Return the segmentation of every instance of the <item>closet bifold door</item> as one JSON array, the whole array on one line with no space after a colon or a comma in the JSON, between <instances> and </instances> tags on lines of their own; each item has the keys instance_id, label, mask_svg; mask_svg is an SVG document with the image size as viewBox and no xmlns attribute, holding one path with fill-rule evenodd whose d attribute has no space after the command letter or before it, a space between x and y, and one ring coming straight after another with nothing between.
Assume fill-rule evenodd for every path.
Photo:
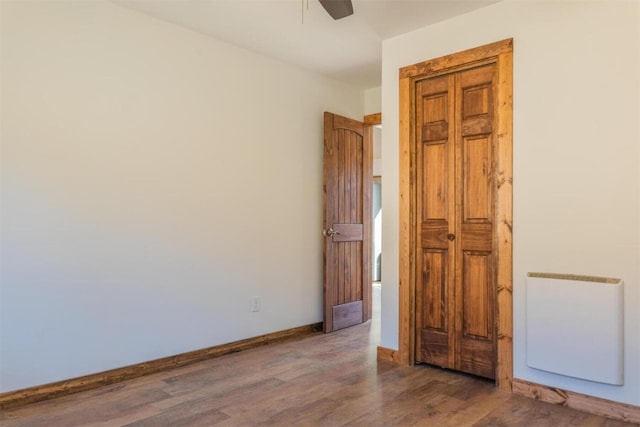
<instances>
[{"instance_id":1,"label":"closet bifold door","mask_svg":"<svg viewBox=\"0 0 640 427\"><path fill-rule=\"evenodd\" d=\"M496 292L493 242L495 215L494 144L493 131L494 115L495 65L491 64L454 73L418 81L415 87L416 139L416 268L416 361L432 364L490 378L495 378L496 354L495 311Z\"/></svg>"}]
</instances>

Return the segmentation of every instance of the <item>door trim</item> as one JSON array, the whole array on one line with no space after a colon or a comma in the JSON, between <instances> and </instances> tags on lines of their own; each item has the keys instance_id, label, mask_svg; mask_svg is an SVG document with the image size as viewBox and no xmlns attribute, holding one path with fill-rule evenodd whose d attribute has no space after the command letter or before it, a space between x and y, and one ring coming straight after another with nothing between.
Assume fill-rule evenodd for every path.
<instances>
[{"instance_id":1,"label":"door trim","mask_svg":"<svg viewBox=\"0 0 640 427\"><path fill-rule=\"evenodd\" d=\"M497 314L496 318L497 346L496 384L501 389L511 391L513 378L512 259L512 226L513 222L512 205L512 147L513 39L508 39L401 68L399 75L399 119L400 177L399 224L399 338L398 359L401 364L412 366L415 362L415 261L414 243L416 238L415 224L416 216L414 200L416 195L415 152L412 142L415 138L414 105L414 89L416 80L459 71L484 64L495 63L497 75L497 91L496 110L497 130L496 134L497 160L495 180L497 184L494 238L496 251Z\"/></svg>"},{"instance_id":2,"label":"door trim","mask_svg":"<svg viewBox=\"0 0 640 427\"><path fill-rule=\"evenodd\" d=\"M372 187L373 175L373 128L377 125L382 125L382 117L381 113L376 113L374 114L364 115L363 119L364 127L364 144L368 147L370 158L368 173L370 175L368 183ZM366 293L367 301L364 307L364 322L372 318L372 271L373 265L371 262L371 245L373 237L372 236L372 223L369 221L368 240L369 245L368 252L370 266L368 270L368 286L364 286L363 293ZM363 202L368 203L369 209L369 215L371 218L372 200L372 190L368 192L367 199Z\"/></svg>"},{"instance_id":3,"label":"door trim","mask_svg":"<svg viewBox=\"0 0 640 427\"><path fill-rule=\"evenodd\" d=\"M382 123L382 114L380 113L375 113L373 114L365 115L363 119L365 126L370 126L381 125Z\"/></svg>"}]
</instances>

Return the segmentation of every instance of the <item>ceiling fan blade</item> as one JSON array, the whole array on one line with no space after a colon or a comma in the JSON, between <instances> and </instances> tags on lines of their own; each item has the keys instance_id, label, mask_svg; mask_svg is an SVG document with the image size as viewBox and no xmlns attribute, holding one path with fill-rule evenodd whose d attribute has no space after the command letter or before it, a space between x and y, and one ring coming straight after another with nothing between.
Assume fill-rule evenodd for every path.
<instances>
[{"instance_id":1,"label":"ceiling fan blade","mask_svg":"<svg viewBox=\"0 0 640 427\"><path fill-rule=\"evenodd\" d=\"M333 19L337 20L353 14L353 6L351 0L319 0L320 3Z\"/></svg>"}]
</instances>

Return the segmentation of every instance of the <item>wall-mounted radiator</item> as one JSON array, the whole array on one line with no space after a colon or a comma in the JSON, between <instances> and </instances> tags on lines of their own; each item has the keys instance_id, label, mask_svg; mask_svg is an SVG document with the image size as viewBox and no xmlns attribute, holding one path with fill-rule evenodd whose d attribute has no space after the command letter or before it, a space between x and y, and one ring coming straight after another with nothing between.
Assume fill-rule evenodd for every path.
<instances>
[{"instance_id":1,"label":"wall-mounted radiator","mask_svg":"<svg viewBox=\"0 0 640 427\"><path fill-rule=\"evenodd\" d=\"M526 310L527 363L529 367L571 377L615 385L623 385L624 320L623 311L623 281L619 279L559 274L537 273L527 273Z\"/></svg>"}]
</instances>

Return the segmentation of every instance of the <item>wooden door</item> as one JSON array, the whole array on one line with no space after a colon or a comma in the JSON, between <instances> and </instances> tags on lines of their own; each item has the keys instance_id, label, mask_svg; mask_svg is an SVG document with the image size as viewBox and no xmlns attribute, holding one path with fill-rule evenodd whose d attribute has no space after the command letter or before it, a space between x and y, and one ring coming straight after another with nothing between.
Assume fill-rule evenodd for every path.
<instances>
[{"instance_id":1,"label":"wooden door","mask_svg":"<svg viewBox=\"0 0 640 427\"><path fill-rule=\"evenodd\" d=\"M416 159L417 163L416 226L416 361L433 364L495 379L496 357L495 309L497 294L495 274L494 227L495 220L494 97L495 64L468 70L416 82Z\"/></svg>"},{"instance_id":2,"label":"wooden door","mask_svg":"<svg viewBox=\"0 0 640 427\"><path fill-rule=\"evenodd\" d=\"M324 258L324 331L329 332L360 323L371 318L371 228L372 152L370 129L361 122L329 113L324 113L324 182L323 186L324 204Z\"/></svg>"}]
</instances>

